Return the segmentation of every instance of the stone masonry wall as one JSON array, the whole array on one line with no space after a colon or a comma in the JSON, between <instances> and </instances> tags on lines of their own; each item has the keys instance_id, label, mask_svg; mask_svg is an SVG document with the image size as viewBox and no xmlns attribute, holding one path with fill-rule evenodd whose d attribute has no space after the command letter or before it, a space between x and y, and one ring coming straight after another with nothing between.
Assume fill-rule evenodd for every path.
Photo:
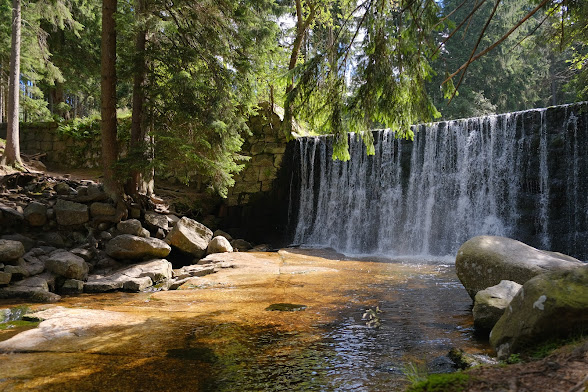
<instances>
[{"instance_id":1,"label":"stone masonry wall","mask_svg":"<svg viewBox=\"0 0 588 392\"><path fill-rule=\"evenodd\" d=\"M20 125L20 148L22 153L27 155L44 154L40 160L49 167L56 168L71 168L75 167L92 168L100 167L101 151L100 137L90 137L79 139L59 133L58 128L58 124L54 122L43 122L41 123L25 123ZM6 139L6 124L0 124L0 138Z\"/></svg>"},{"instance_id":2,"label":"stone masonry wall","mask_svg":"<svg viewBox=\"0 0 588 392\"><path fill-rule=\"evenodd\" d=\"M252 135L247 138L242 148L242 154L251 158L246 164L243 171L235 176L235 186L229 192L227 203L229 207L246 204L252 201L255 195L271 191L283 159L287 143L286 137L281 128L281 121L280 116L270 109L270 104L262 104L258 115L250 119L249 124Z\"/></svg>"}]
</instances>

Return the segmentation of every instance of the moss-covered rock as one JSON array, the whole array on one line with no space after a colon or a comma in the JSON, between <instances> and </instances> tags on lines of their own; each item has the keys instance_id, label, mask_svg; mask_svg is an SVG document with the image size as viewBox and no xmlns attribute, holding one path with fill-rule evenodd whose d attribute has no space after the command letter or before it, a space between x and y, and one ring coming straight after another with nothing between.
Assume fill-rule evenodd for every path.
<instances>
[{"instance_id":1,"label":"moss-covered rock","mask_svg":"<svg viewBox=\"0 0 588 392\"><path fill-rule=\"evenodd\" d=\"M531 344L550 338L569 335L578 332L586 331L588 327L588 265L571 270L548 273L536 277L526 282L513 299L503 315L494 327L490 335L490 342L497 351L499 358L507 358L510 354L522 351Z\"/></svg>"},{"instance_id":2,"label":"moss-covered rock","mask_svg":"<svg viewBox=\"0 0 588 392\"><path fill-rule=\"evenodd\" d=\"M555 253L545 252L509 238L494 236L478 236L467 241L459 248L456 260L456 271L459 278L473 300L478 291L497 285L503 280L508 280L523 284L532 278L546 272L573 269L583 265L583 263L568 256L562 257Z\"/></svg>"}]
</instances>

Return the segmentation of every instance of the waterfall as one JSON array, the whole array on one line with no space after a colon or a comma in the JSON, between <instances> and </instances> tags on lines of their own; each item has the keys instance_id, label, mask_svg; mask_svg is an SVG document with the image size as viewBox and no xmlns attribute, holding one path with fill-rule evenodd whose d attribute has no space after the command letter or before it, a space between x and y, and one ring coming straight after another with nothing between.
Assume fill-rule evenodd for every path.
<instances>
[{"instance_id":1,"label":"waterfall","mask_svg":"<svg viewBox=\"0 0 588 392\"><path fill-rule=\"evenodd\" d=\"M505 236L522 240L534 246L585 256L588 236L587 147L588 135L587 104L534 110L415 126L415 141L398 141L390 130L374 131L375 156L367 156L360 136L349 134L350 162L332 161L332 140L330 136L306 137L296 140L295 155L296 179L292 196L298 198L292 204L293 243L311 246L329 247L352 254L415 255L454 255L461 244L473 236L485 234Z\"/></svg>"}]
</instances>

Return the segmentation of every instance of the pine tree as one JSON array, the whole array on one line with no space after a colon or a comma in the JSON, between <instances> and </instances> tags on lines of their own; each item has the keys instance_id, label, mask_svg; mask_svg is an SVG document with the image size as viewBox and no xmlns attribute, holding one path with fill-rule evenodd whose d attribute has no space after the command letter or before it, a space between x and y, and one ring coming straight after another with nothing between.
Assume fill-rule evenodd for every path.
<instances>
[{"instance_id":1,"label":"pine tree","mask_svg":"<svg viewBox=\"0 0 588 392\"><path fill-rule=\"evenodd\" d=\"M12 21L12 34L9 77L7 115L7 136L5 149L0 163L1 165L22 166L22 161L20 155L19 126L19 111L20 89L20 60L21 38L21 0L13 0Z\"/></svg>"}]
</instances>

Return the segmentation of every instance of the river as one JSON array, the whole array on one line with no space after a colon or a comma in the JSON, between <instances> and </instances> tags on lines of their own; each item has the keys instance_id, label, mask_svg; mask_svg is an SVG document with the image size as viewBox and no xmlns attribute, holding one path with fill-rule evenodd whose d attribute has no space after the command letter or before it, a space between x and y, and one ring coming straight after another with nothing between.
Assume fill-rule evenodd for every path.
<instances>
[{"instance_id":1,"label":"river","mask_svg":"<svg viewBox=\"0 0 588 392\"><path fill-rule=\"evenodd\" d=\"M52 305L27 304L34 310L66 308L68 312L44 322L37 328L15 335L18 329L0 330L0 390L91 391L400 391L407 385L406 372L440 363L451 347L458 347L470 352L489 352L487 343L476 340L472 325L471 300L457 279L452 259L351 259L331 251L319 250L285 249L278 252L233 254L226 257L235 266L198 279L181 290L144 293L115 293L72 296ZM296 311L268 311L271 304L297 304ZM101 312L79 320L76 315L96 310ZM0 302L0 309L16 305Z\"/></svg>"}]
</instances>

